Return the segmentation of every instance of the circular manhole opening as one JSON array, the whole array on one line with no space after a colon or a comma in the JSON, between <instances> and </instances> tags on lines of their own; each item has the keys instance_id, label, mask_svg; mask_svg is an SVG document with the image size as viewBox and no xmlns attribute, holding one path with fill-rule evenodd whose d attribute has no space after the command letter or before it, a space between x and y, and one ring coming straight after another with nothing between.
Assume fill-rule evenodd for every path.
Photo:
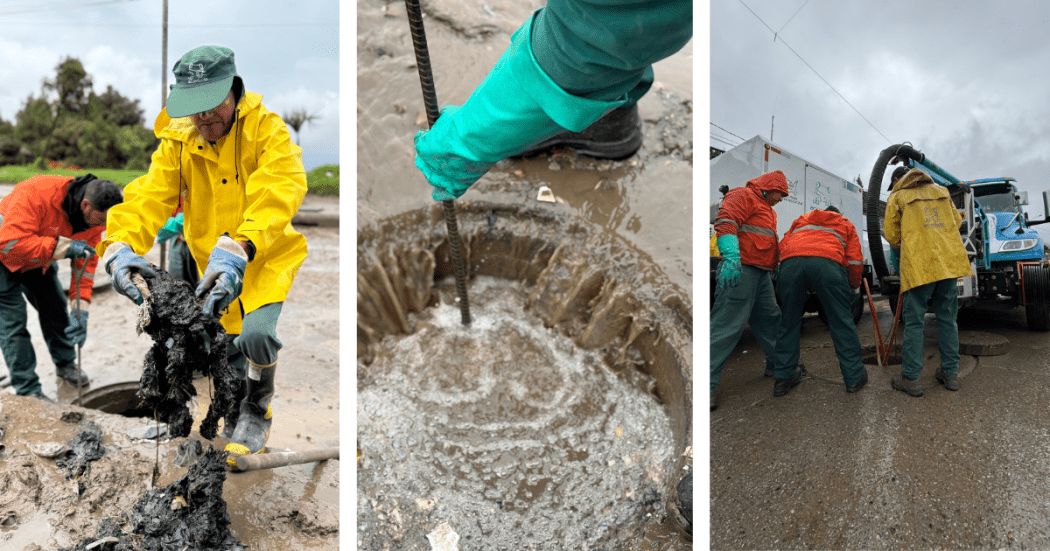
<instances>
[{"instance_id":1,"label":"circular manhole opening","mask_svg":"<svg viewBox=\"0 0 1050 551\"><path fill-rule=\"evenodd\" d=\"M469 274L470 326L461 325L440 208L409 212L359 230L358 249L358 503L358 541L378 545L395 539L409 541L436 533L439 518L464 541L485 541L495 548L520 548L523 543L558 548L566 542L618 549L632 548L663 519L671 492L691 462L686 451L691 445L691 307L687 294L669 282L653 262L618 237L582 222L566 220L541 210L473 203L458 208Z\"/></svg>"},{"instance_id":2,"label":"circular manhole opening","mask_svg":"<svg viewBox=\"0 0 1050 551\"><path fill-rule=\"evenodd\" d=\"M85 392L79 399L74 399L72 403L82 407L99 410L105 413L117 414L127 417L153 418L153 412L141 406L141 400L136 396L140 386L138 382L124 382L109 385Z\"/></svg>"},{"instance_id":3,"label":"circular manhole opening","mask_svg":"<svg viewBox=\"0 0 1050 551\"><path fill-rule=\"evenodd\" d=\"M902 354L900 345L895 345L885 356L881 356L873 345L863 346L863 363L867 365L878 365L880 361L883 366L892 365L902 365Z\"/></svg>"}]
</instances>

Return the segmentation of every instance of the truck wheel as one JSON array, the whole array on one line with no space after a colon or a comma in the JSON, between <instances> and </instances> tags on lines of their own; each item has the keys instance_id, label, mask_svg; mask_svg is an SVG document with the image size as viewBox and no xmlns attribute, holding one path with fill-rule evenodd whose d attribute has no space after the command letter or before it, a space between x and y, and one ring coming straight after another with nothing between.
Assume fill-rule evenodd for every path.
<instances>
[{"instance_id":1,"label":"truck wheel","mask_svg":"<svg viewBox=\"0 0 1050 551\"><path fill-rule=\"evenodd\" d=\"M1025 307L1028 329L1034 331L1050 331L1050 270L1041 266L1034 266L1026 265L1021 268L1027 303Z\"/></svg>"}]
</instances>

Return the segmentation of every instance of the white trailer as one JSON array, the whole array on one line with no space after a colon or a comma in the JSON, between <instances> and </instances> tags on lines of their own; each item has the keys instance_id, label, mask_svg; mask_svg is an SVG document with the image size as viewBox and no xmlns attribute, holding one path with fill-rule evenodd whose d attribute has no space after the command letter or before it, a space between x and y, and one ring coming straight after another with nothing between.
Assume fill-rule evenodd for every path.
<instances>
[{"instance_id":1,"label":"white trailer","mask_svg":"<svg viewBox=\"0 0 1050 551\"><path fill-rule=\"evenodd\" d=\"M729 189L745 186L748 181L763 174L781 169L788 181L789 194L774 209L777 214L777 233L780 240L796 219L807 212L833 205L856 227L863 251L865 266L865 277L870 278L871 270L867 239L864 238L863 191L858 184L835 175L759 136L754 137L710 160L711 222L715 219L723 194L720 190L724 185ZM855 318L859 319L863 306L862 300L854 308ZM823 319L823 313L816 304L811 305L807 301L807 311L818 311Z\"/></svg>"}]
</instances>

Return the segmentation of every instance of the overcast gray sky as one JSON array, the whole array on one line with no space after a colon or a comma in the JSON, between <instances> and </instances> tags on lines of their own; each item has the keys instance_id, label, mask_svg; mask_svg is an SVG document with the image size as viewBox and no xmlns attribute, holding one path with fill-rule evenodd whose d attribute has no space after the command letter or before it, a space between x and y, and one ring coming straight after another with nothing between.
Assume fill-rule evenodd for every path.
<instances>
[{"instance_id":1,"label":"overcast gray sky","mask_svg":"<svg viewBox=\"0 0 1050 551\"><path fill-rule=\"evenodd\" d=\"M315 0L300 2L268 0L170 0L168 10L168 85L174 83L171 68L183 53L201 45L220 45L235 51L237 69L249 90L263 95L264 106L280 115L301 107L321 118L301 128L300 138L307 170L339 161L339 10L337 0ZM0 117L12 123L29 94L40 94L42 80L53 76L55 66L68 55L80 60L93 80L96 93L111 85L123 95L140 101L149 128L161 108L162 21L163 0L11 0L0 3L0 22L4 31L0 36Z\"/></svg>"},{"instance_id":2,"label":"overcast gray sky","mask_svg":"<svg viewBox=\"0 0 1050 551\"><path fill-rule=\"evenodd\" d=\"M772 142L847 180L861 176L865 186L880 151L892 144L908 142L953 175L963 180L1004 176L1017 177L1019 188L1029 193L1031 219L1044 219L1041 192L1050 189L1050 43L1047 37L1050 3L1038 1L923 3L894 0L876 3L823 0L714 0L710 7L711 48L710 123L711 145L724 149L757 135L770 139L771 117L776 116ZM1050 234L1049 224L1037 227L1045 240Z\"/></svg>"}]
</instances>

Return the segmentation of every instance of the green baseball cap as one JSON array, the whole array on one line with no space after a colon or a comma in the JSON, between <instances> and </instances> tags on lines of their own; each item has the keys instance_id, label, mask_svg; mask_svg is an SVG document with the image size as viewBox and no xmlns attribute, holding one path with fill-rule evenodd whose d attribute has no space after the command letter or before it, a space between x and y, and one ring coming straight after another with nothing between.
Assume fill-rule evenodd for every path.
<instances>
[{"instance_id":1,"label":"green baseball cap","mask_svg":"<svg viewBox=\"0 0 1050 551\"><path fill-rule=\"evenodd\" d=\"M233 51L227 48L214 46L202 46L188 52L175 64L173 71L176 80L175 84L171 85L166 108L168 115L174 118L183 117L215 108L224 101L232 86L234 77L238 76L236 70Z\"/></svg>"}]
</instances>

